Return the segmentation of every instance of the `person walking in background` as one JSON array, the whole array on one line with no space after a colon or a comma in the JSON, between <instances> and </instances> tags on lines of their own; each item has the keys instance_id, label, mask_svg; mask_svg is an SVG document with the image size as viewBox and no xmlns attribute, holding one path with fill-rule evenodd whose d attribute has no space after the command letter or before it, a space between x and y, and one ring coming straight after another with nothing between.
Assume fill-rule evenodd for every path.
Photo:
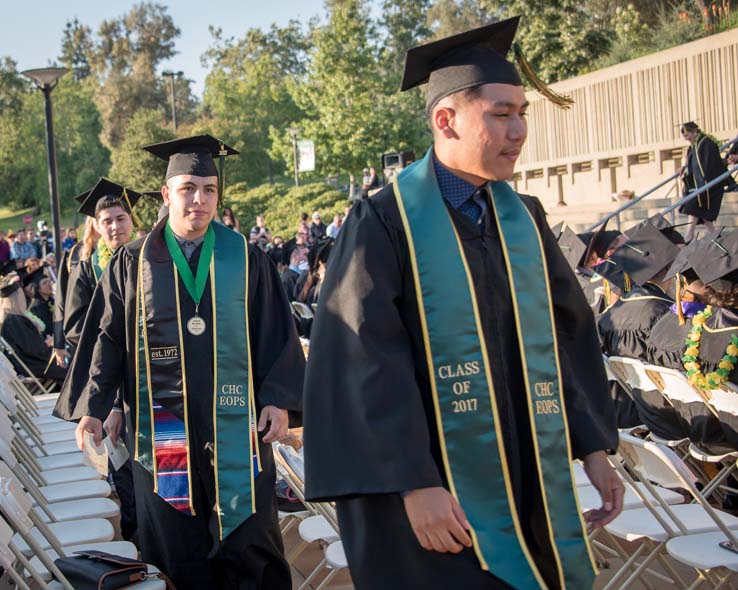
<instances>
[{"instance_id":1,"label":"person walking in background","mask_svg":"<svg viewBox=\"0 0 738 590\"><path fill-rule=\"evenodd\" d=\"M721 157L719 147L712 138L706 135L696 123L690 121L682 125L681 131L682 137L691 144L687 151L686 162L681 169L685 195L690 192L704 186L728 170ZM701 223L711 232L714 228L713 222L719 214L725 185L730 181L708 188L696 197L685 203L679 208L679 212L688 216L688 228L685 238L687 242L691 241L694 237L697 225Z\"/></svg>"}]
</instances>

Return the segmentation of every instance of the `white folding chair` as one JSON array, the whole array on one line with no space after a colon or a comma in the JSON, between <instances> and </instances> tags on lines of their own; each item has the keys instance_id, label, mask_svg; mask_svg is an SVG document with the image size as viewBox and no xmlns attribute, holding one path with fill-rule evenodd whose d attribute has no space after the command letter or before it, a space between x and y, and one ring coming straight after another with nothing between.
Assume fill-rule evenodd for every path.
<instances>
[{"instance_id":1,"label":"white folding chair","mask_svg":"<svg viewBox=\"0 0 738 590\"><path fill-rule=\"evenodd\" d=\"M307 305L303 303L294 300L291 304L293 308L301 318L306 319L312 319L314 316L313 310Z\"/></svg>"},{"instance_id":2,"label":"white folding chair","mask_svg":"<svg viewBox=\"0 0 738 590\"><path fill-rule=\"evenodd\" d=\"M605 586L605 590L617 589L623 590L650 571L652 563L657 561L672 578L673 583L686 585L665 556L667 542L681 536L732 529L738 529L738 518L713 508L696 488L697 479L683 460L669 447L621 433L618 455L622 460L622 464L615 462L616 467L627 481L631 478L630 473L635 474L647 489L650 495L643 495L644 508L624 511L611 523L605 527L608 533L620 539L641 542L623 566ZM655 484L664 488L685 490L693 500L692 504L668 505ZM630 576L622 580L632 570ZM640 488L635 487L636 494Z\"/></svg>"}]
</instances>

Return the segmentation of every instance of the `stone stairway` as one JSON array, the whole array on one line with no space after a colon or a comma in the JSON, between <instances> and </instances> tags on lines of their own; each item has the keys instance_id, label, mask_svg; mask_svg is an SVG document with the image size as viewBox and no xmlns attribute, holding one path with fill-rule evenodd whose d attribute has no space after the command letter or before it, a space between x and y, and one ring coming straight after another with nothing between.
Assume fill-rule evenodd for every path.
<instances>
[{"instance_id":1,"label":"stone stairway","mask_svg":"<svg viewBox=\"0 0 738 590\"><path fill-rule=\"evenodd\" d=\"M587 204L559 207L553 205L545 207L551 227L562 221L575 232L581 232L624 204L620 202L607 203ZM630 208L620 213L620 229L624 231L640 222L670 206L677 201L667 198L647 197ZM728 227L738 227L738 192L724 193L721 209L716 224ZM686 216L675 213L675 225L683 224L688 221ZM618 229L614 217L608 224L608 229Z\"/></svg>"}]
</instances>

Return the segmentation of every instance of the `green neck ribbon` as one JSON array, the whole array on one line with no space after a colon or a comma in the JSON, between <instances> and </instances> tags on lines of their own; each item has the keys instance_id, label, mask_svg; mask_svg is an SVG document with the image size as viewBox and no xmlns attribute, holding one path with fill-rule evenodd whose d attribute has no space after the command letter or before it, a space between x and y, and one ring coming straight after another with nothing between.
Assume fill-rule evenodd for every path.
<instances>
[{"instance_id":1,"label":"green neck ribbon","mask_svg":"<svg viewBox=\"0 0 738 590\"><path fill-rule=\"evenodd\" d=\"M192 272L188 262L177 241L168 220L163 230L166 244L173 261L186 288L197 308L199 304L207 282L208 272L214 249L215 238L212 223L208 228L205 234L195 277Z\"/></svg>"},{"instance_id":2,"label":"green neck ribbon","mask_svg":"<svg viewBox=\"0 0 738 590\"><path fill-rule=\"evenodd\" d=\"M189 420L212 420L214 436L214 471L218 533L220 541L256 512L254 480L261 470L258 442L255 435L256 412L249 337L248 291L249 287L248 245L244 236L213 221L204 239L210 253L203 247L195 283L191 291L177 261L176 252L185 260L178 245L173 248L167 237L162 238L158 227L145 239L139 258L136 319L138 336L136 361L137 391L134 459L153 475L154 491L159 494L157 473L162 458L157 455L157 426L154 409L157 404L182 408L186 449L190 453ZM212 317L207 333L213 338L213 412L211 416L188 416L187 389L188 357L199 354L198 350L186 349L178 275L198 304L204 291L198 282L210 277ZM187 465L190 499L193 476L188 459ZM203 267L203 279L199 278L203 259L210 262Z\"/></svg>"},{"instance_id":3,"label":"green neck ribbon","mask_svg":"<svg viewBox=\"0 0 738 590\"><path fill-rule=\"evenodd\" d=\"M569 441L547 267L539 230L519 196L504 182L488 183L487 188L505 259L519 342L535 460L528 468L537 469L546 519L535 525L547 531L556 564L557 579L544 579L522 530L514 498L491 371L472 275L459 237L441 195L433 169L431 148L423 159L406 168L395 180L395 194L407 237L414 277L443 461L449 488L468 516L475 551L483 570L488 570L518 590L590 588L596 572L574 488Z\"/></svg>"}]
</instances>

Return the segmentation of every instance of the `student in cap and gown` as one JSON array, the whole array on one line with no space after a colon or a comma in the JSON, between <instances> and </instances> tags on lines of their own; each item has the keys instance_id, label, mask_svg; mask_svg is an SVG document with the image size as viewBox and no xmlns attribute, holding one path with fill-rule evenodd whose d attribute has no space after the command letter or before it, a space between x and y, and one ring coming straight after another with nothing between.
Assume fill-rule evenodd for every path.
<instances>
[{"instance_id":1,"label":"student in cap and gown","mask_svg":"<svg viewBox=\"0 0 738 590\"><path fill-rule=\"evenodd\" d=\"M213 157L238 153L207 134L145 147L149 152L168 161L167 180L161 192L169 212L146 237L127 244L117 252L102 277L93 297L91 309L65 388L79 400L76 405L78 444L85 431L100 437L101 425L121 384L130 442L134 443L133 468L141 559L156 565L172 579L178 590L291 589L290 569L284 558L274 493L275 469L270 443L287 433L288 411L300 412L304 357L276 270L261 250L248 245L244 237L213 221L218 199L218 171ZM165 456L156 439L164 428L173 444L171 455Z\"/></svg>"},{"instance_id":2,"label":"student in cap and gown","mask_svg":"<svg viewBox=\"0 0 738 590\"><path fill-rule=\"evenodd\" d=\"M487 181L509 179L526 134L524 92L515 66L504 58L514 38L518 17L410 50L406 59L404 90L428 81L427 105L436 143L423 158L397 176L397 188L390 186L354 206L332 251L318 306L305 385L306 494L309 500L335 500L342 537L353 581L358 589L508 589L527 564L514 547L527 547L541 579L527 581L535 587L561 588L560 572L582 567L580 582L565 581L567 588L590 588L593 576L581 537L572 532L570 548L579 555L558 561L548 533L528 405L535 394L526 390L517 326L525 317L543 312L537 330L551 330L545 318L554 317L558 345L538 347L541 356L559 352L572 454L583 459L605 502L604 508L588 516L595 527L618 514L621 490L607 464L605 451L617 447L617 433L591 310L546 221L544 210L531 197L515 195L506 183ZM496 445L484 434L460 441L472 430L445 433L456 406L461 420L478 420L474 408L438 401L441 389L448 397L450 375L477 379L483 365L488 379L479 385L479 402L499 407L499 434ZM486 346L488 364L429 367L428 351L459 340L461 320L477 326L463 331ZM494 207L512 206L524 221L525 249L542 239L542 247L523 262L512 253L510 274L499 238L511 231ZM466 456L475 458L481 470L492 466L495 453L505 457L510 472L494 481L481 474L466 479L448 474L466 469L449 450L453 441L474 447ZM455 290L479 304L466 306L447 325L453 328L438 340L436 316L422 313L418 297L442 297L434 309L446 316L459 305ZM528 277L528 288L510 289L511 275L543 259L547 270ZM416 231L432 227L421 254L412 255L408 232L410 210ZM548 298L548 284L553 304L524 305L517 316L514 301L533 292ZM417 291L415 263L442 276ZM511 514L497 522L517 523L515 530L488 523L497 510ZM466 258L468 272L443 254L449 249ZM568 456L567 450L548 448L544 463ZM556 514L579 522L577 508L562 508ZM479 350L476 344L463 353L453 343L450 352L460 358ZM563 482L556 499L568 502L572 492ZM421 197L429 207L411 208L400 204ZM426 224L421 217L432 208L441 216ZM467 275L461 281L445 275L452 269ZM407 188L424 177L427 190ZM448 298L439 294L440 287L455 289ZM487 433L493 418L482 415ZM566 445L569 439L561 434L556 440ZM483 544L499 534L499 543Z\"/></svg>"},{"instance_id":3,"label":"student in cap and gown","mask_svg":"<svg viewBox=\"0 0 738 590\"><path fill-rule=\"evenodd\" d=\"M96 248L89 257L79 261L72 269L67 287L64 314L64 333L67 345L73 358L78 349L87 317L97 318L102 314L104 303L100 298L93 305L93 295L105 269L116 250L132 240L134 226L132 209L142 195L101 177L92 188L81 196L79 212L88 217L95 219L100 237ZM110 470L121 504L121 533L124 539L131 539L135 535L137 527L131 463L129 459L118 469ZM105 420L104 429L116 446L125 438L126 427L123 417L122 393L119 388L114 404ZM62 394L57 402L54 414L64 419L76 418L75 405L77 398ZM97 337L96 326L91 326L90 331L95 331L91 338Z\"/></svg>"},{"instance_id":4,"label":"student in cap and gown","mask_svg":"<svg viewBox=\"0 0 738 590\"><path fill-rule=\"evenodd\" d=\"M64 379L67 370L57 366L51 362L51 349L46 343L42 333L41 322L28 315L26 298L22 288L23 282L16 272L12 271L0 277L1 319L0 334L12 347L14 354L9 357L18 373L25 374L23 367L15 359L15 355L22 361L33 375L40 379L50 378L60 384Z\"/></svg>"},{"instance_id":5,"label":"student in cap and gown","mask_svg":"<svg viewBox=\"0 0 738 590\"><path fill-rule=\"evenodd\" d=\"M59 366L66 367L71 358L64 329L64 316L69 279L73 270L84 256L83 252L94 242L96 244L99 239L99 235L94 224L94 217L86 217L83 239L75 244L68 250L64 252L58 272L58 279L56 285L56 292L54 314L54 357ZM75 197L76 201L81 205L89 194L89 190Z\"/></svg>"},{"instance_id":6,"label":"student in cap and gown","mask_svg":"<svg viewBox=\"0 0 738 590\"><path fill-rule=\"evenodd\" d=\"M632 283L632 288L601 314L598 323L603 352L609 356L619 356L647 360L647 341L654 324L667 312L675 300L667 293L671 282L664 279L669 267L679 252L679 247L660 230L649 223L641 226L638 231L631 234L629 240L622 245L610 256L609 260L625 272ZM644 421L640 415L642 403L648 408L649 403L643 400L641 390L633 390L634 399L630 400L619 384L614 384L618 391L617 397L621 400L619 419L620 427L636 426ZM682 238L677 234L668 234L677 242Z\"/></svg>"},{"instance_id":7,"label":"student in cap and gown","mask_svg":"<svg viewBox=\"0 0 738 590\"><path fill-rule=\"evenodd\" d=\"M681 130L682 137L689 142L690 146L687 151L685 164L682 175L685 195L707 184L727 171L726 162L722 159L719 147L713 139L705 134L696 123L690 121L682 125ZM725 186L730 183L730 178L726 178L725 183L719 183L684 204L679 208L679 212L689 216L689 225L686 237L687 241L692 241L697 224L704 223L709 232L714 229L712 222L716 220L720 210Z\"/></svg>"}]
</instances>

